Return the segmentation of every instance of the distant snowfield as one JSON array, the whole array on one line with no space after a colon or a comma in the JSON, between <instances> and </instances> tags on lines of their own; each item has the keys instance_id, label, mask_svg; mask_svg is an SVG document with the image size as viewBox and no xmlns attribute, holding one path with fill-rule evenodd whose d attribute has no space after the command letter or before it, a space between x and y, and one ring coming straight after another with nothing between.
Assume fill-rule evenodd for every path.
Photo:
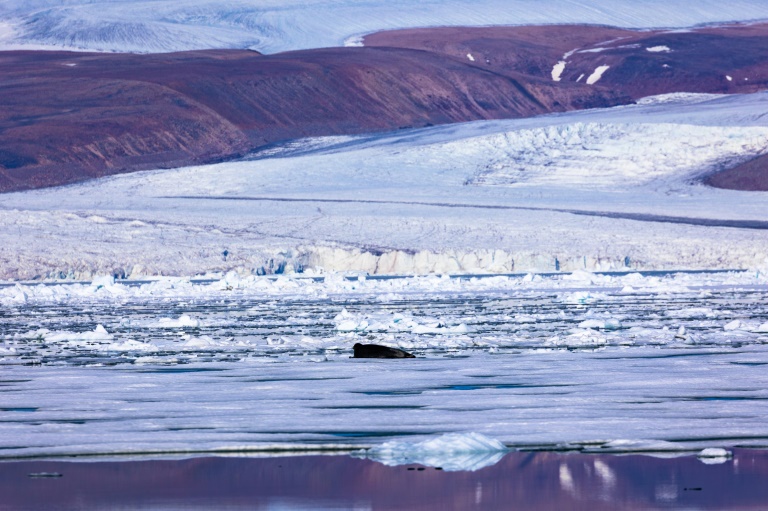
<instances>
[{"instance_id":1,"label":"distant snowfield","mask_svg":"<svg viewBox=\"0 0 768 511\"><path fill-rule=\"evenodd\" d=\"M0 195L0 279L62 278L85 279L104 274L133 277L160 275L191 275L231 271L241 274L348 271L382 274L735 268L758 269L768 266L768 222L765 215L766 193L717 190L696 183L701 176L768 151L768 93L739 96L677 95L649 98L638 105L517 120L468 123L360 137L333 137L298 141L257 154L249 161L122 175L61 188Z\"/></svg>"},{"instance_id":2,"label":"distant snowfield","mask_svg":"<svg viewBox=\"0 0 768 511\"><path fill-rule=\"evenodd\" d=\"M768 19L768 6L763 0L733 0L725 9L719 0L706 0L670 2L659 0L644 1L612 0L531 2L527 0L432 0L416 2L408 0L319 0L298 2L294 0L242 0L222 3L208 0L154 1L117 0L64 1L58 0L6 0L0 4L0 19L6 20L15 33L11 39L2 37L11 30L0 28L1 47L17 48L21 45L83 49L102 51L159 52L211 48L250 48L269 53L288 50L342 45L346 40L355 45L359 35L381 30L429 26L463 26L580 23L602 24L634 28L663 27L686 27L694 24Z\"/></svg>"}]
</instances>

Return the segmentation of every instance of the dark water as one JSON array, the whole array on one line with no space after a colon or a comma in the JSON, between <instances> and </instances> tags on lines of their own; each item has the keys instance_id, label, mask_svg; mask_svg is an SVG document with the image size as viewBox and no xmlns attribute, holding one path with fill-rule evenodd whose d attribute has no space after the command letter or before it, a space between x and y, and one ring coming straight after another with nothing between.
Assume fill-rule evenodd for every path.
<instances>
[{"instance_id":1,"label":"dark water","mask_svg":"<svg viewBox=\"0 0 768 511\"><path fill-rule=\"evenodd\" d=\"M521 452L510 453L497 464L474 472L451 472L415 465L388 467L378 463L345 456L307 456L272 458L205 458L111 462L27 461L0 463L0 510L178 510L187 509L312 510L620 510L685 509L717 510L768 509L768 450L735 450L733 458L718 464L705 464L694 456L666 459L638 455L624 456Z\"/></svg>"}]
</instances>

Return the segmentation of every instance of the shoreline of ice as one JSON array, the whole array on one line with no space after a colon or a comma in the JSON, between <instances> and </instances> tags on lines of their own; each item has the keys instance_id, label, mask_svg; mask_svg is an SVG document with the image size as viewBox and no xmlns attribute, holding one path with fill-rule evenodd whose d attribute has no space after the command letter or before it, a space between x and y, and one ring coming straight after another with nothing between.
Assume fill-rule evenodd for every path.
<instances>
[{"instance_id":1,"label":"shoreline of ice","mask_svg":"<svg viewBox=\"0 0 768 511\"><path fill-rule=\"evenodd\" d=\"M215 445L199 449L181 446L170 446L166 448L103 449L86 446L76 446L9 449L0 453L0 463L27 460L116 461L158 459L172 459L213 456L236 457L268 457L342 455L374 461L390 466L415 464L431 467L439 467L446 471L475 471L496 464L507 454L515 452L534 452L575 453L618 456L635 454L666 458L696 455L702 463L720 463L731 458L733 448L744 449L768 450L768 437L745 443L739 438L720 438L715 441L695 440L680 442L649 439L586 440L573 442L544 444L506 442L474 432L423 435L420 440L393 440L377 443L355 442L323 443L284 442L236 445Z\"/></svg>"},{"instance_id":2,"label":"shoreline of ice","mask_svg":"<svg viewBox=\"0 0 768 511\"><path fill-rule=\"evenodd\" d=\"M341 273L333 272L317 275L281 275L273 276L241 275L235 272L194 277L158 277L153 279L134 281L117 279L113 276L103 276L88 282L47 281L43 282L0 282L0 304L8 305L41 302L60 302L70 300L89 300L120 302L131 299L162 299L174 297L199 297L209 299L213 297L282 296L296 296L320 298L335 294L369 295L376 294L392 295L398 293L455 293L499 291L517 291L602 289L628 293L689 291L698 287L727 286L768 286L768 267L749 270L690 270L647 272L632 271L596 273L580 270L567 273L536 273L468 275L433 274L429 275L393 275L374 277L361 273Z\"/></svg>"}]
</instances>

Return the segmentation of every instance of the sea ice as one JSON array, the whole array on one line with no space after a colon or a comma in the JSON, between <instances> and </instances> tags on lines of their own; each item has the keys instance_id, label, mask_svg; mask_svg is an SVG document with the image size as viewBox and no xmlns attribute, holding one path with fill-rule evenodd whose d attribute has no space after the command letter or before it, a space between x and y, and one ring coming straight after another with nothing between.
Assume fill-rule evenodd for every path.
<instances>
[{"instance_id":1,"label":"sea ice","mask_svg":"<svg viewBox=\"0 0 768 511\"><path fill-rule=\"evenodd\" d=\"M390 441L361 452L356 455L391 466L410 464L419 464L431 467L439 467L446 471L475 471L496 464L508 452L508 448L501 442L478 433L453 433L445 434L419 442L399 441Z\"/></svg>"}]
</instances>

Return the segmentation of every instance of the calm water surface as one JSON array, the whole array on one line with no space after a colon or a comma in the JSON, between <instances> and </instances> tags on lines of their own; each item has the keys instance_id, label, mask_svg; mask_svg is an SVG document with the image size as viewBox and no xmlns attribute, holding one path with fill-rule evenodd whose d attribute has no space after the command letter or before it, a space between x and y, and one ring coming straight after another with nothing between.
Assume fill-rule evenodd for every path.
<instances>
[{"instance_id":1,"label":"calm water surface","mask_svg":"<svg viewBox=\"0 0 768 511\"><path fill-rule=\"evenodd\" d=\"M169 460L87 462L49 461L4 462L0 464L0 510L18 511L151 509L156 510L196 509L317 510L517 510L611 510L688 509L719 510L768 509L768 450L736 450L732 459L709 465L693 456L665 459L641 455L620 456L523 452L511 452L496 465L473 472L448 472L437 468L412 465L392 467L347 456L309 456L266 458L225 458L217 457Z\"/></svg>"}]
</instances>

